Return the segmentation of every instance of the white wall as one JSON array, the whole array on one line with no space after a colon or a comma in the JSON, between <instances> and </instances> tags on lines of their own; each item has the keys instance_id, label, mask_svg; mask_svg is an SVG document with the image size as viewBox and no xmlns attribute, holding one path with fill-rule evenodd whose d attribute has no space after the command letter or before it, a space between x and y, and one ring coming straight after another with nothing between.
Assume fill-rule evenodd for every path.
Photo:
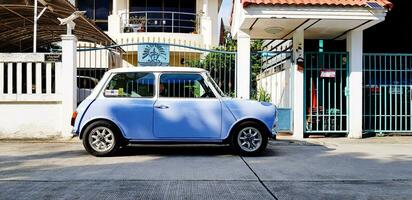
<instances>
[{"instance_id":1,"label":"white wall","mask_svg":"<svg viewBox=\"0 0 412 200\"><path fill-rule=\"evenodd\" d=\"M62 89L63 83L62 79L63 75L68 75L64 70L60 62L55 63L54 71L52 62L45 62L45 54L41 53L4 53L0 55L0 122L0 138L37 138L66 137L70 135L70 131L63 130L63 123L66 128L70 126L69 121L62 119L71 117L71 113L63 113L63 95L68 91ZM3 91L3 80L7 81L8 87ZM42 74L42 63L46 63L45 66L46 73ZM54 77L55 83L55 90L52 90L53 86L53 81L52 77ZM16 79L11 75L16 73ZM2 73L7 69L7 74ZM42 85L45 81L46 85ZM23 75L25 71L26 76Z\"/></svg>"},{"instance_id":2,"label":"white wall","mask_svg":"<svg viewBox=\"0 0 412 200\"><path fill-rule=\"evenodd\" d=\"M40 138L61 137L61 128L60 124L61 114L61 102L54 102L20 103L19 102L5 103L0 102L0 108L1 112L0 121L0 138Z\"/></svg>"},{"instance_id":3,"label":"white wall","mask_svg":"<svg viewBox=\"0 0 412 200\"><path fill-rule=\"evenodd\" d=\"M258 83L257 81L258 90L262 88L267 92L270 94L273 105L274 103L277 107L284 108L291 108L291 104L290 83L290 69L288 69L281 71L277 72L273 70L269 70L263 73L258 76Z\"/></svg>"}]
</instances>

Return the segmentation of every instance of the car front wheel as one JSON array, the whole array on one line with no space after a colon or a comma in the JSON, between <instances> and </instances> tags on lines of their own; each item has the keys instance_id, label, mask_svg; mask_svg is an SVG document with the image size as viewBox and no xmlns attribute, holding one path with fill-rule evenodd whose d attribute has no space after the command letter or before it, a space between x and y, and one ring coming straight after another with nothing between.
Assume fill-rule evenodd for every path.
<instances>
[{"instance_id":1,"label":"car front wheel","mask_svg":"<svg viewBox=\"0 0 412 200\"><path fill-rule=\"evenodd\" d=\"M266 148L268 142L268 138L261 127L257 124L253 122L245 122L241 124L240 124L233 135L232 140L232 144L233 146L240 154L245 155L257 155L263 152Z\"/></svg>"},{"instance_id":2,"label":"car front wheel","mask_svg":"<svg viewBox=\"0 0 412 200\"><path fill-rule=\"evenodd\" d=\"M83 146L85 147L86 151L95 156L108 156L114 154L120 147L120 139L119 134L115 126L110 123L103 121L99 121L93 123L87 127L84 133L83 140Z\"/></svg>"}]
</instances>

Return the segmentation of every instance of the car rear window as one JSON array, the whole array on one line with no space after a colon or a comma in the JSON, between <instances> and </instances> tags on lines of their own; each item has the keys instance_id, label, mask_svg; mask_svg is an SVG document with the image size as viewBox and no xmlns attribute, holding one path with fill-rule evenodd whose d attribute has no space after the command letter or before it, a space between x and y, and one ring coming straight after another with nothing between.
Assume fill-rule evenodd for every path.
<instances>
[{"instance_id":1,"label":"car rear window","mask_svg":"<svg viewBox=\"0 0 412 200\"><path fill-rule=\"evenodd\" d=\"M137 72L130 72L126 73L119 73L113 76L106 88L105 87L104 96L109 97L120 97L141 98L154 97L154 81L155 77L153 73Z\"/></svg>"}]
</instances>

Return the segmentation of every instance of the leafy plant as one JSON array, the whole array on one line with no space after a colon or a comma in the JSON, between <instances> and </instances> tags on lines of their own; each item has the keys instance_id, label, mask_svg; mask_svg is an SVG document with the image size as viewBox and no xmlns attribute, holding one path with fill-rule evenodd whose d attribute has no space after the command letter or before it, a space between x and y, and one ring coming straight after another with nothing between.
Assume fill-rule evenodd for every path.
<instances>
[{"instance_id":1,"label":"leafy plant","mask_svg":"<svg viewBox=\"0 0 412 200\"><path fill-rule=\"evenodd\" d=\"M261 87L262 88L258 88L260 89L258 90L256 99L261 102L271 102L271 95L265 90Z\"/></svg>"}]
</instances>

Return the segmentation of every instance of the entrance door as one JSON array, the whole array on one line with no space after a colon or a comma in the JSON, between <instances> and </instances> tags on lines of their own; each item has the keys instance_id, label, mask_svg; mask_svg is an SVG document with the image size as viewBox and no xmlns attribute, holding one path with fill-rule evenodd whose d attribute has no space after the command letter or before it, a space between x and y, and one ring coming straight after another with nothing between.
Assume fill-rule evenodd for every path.
<instances>
[{"instance_id":1,"label":"entrance door","mask_svg":"<svg viewBox=\"0 0 412 200\"><path fill-rule=\"evenodd\" d=\"M199 138L208 139L219 139L221 131L221 103L219 99L215 97L212 91L206 84L203 77L199 74L195 73L167 73L160 75L159 93L159 97L154 106L154 132L156 137L174 139L172 138L181 139Z\"/></svg>"},{"instance_id":2,"label":"entrance door","mask_svg":"<svg viewBox=\"0 0 412 200\"><path fill-rule=\"evenodd\" d=\"M332 53L314 52L316 53L305 53L305 99L304 103L305 115L305 133L348 133L348 114L347 87L348 65L349 60L348 53L344 52Z\"/></svg>"}]
</instances>

